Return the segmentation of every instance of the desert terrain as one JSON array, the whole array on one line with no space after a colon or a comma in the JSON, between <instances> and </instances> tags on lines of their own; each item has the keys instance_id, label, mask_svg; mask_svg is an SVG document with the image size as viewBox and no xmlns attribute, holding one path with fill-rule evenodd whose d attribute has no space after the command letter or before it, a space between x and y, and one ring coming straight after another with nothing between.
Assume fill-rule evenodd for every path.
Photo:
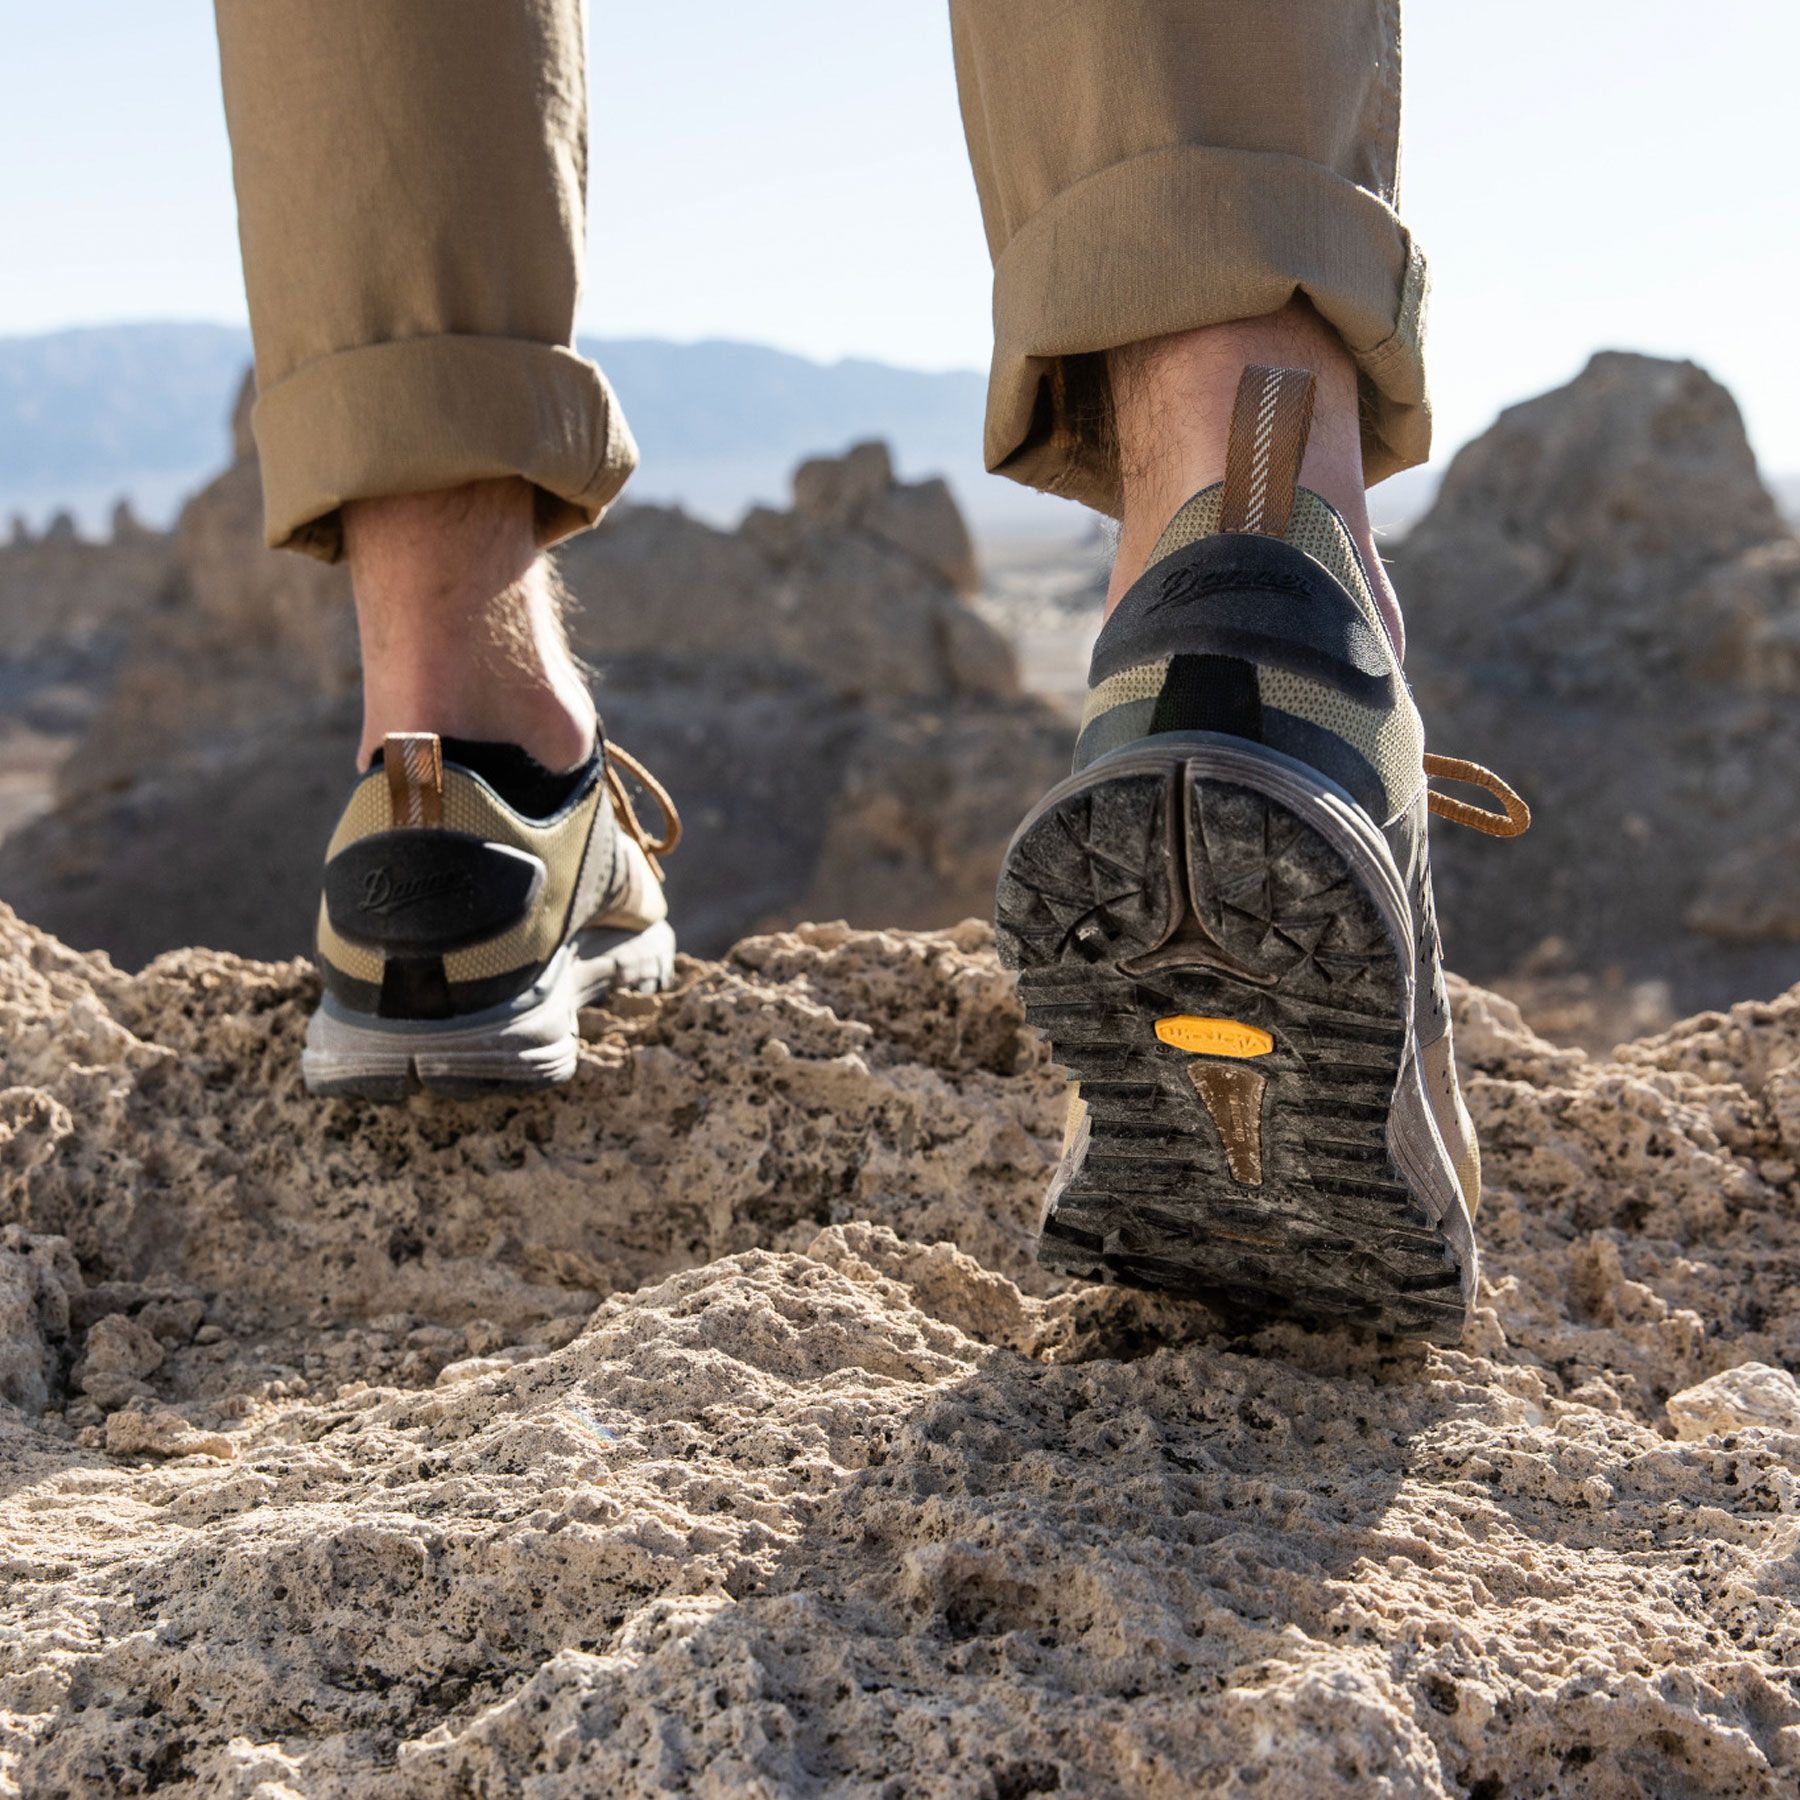
<instances>
[{"instance_id":1,"label":"desert terrain","mask_svg":"<svg viewBox=\"0 0 1800 1800\"><path fill-rule=\"evenodd\" d=\"M0 1560L0 1788L25 1795L177 1792L219 1796L516 1794L1783 1795L1800 1772L1795 1549L1800 1443L1800 995L1697 1020L1603 1060L1536 1039L1504 1000L1458 985L1456 1029L1488 1164L1484 1298L1465 1348L1443 1353L1279 1326L1246 1337L1202 1310L1047 1282L1028 1247L1060 1128L1061 1093L978 924L926 935L805 926L684 967L678 992L591 1015L577 1081L540 1098L380 1109L306 1101L296 1072L311 971L179 951L130 976L0 919Z\"/></svg>"},{"instance_id":2,"label":"desert terrain","mask_svg":"<svg viewBox=\"0 0 1800 1800\"><path fill-rule=\"evenodd\" d=\"M610 728L670 780L696 825L674 893L690 947L674 991L586 1013L578 1078L545 1096L381 1108L306 1100L297 1052L316 989L300 923L354 729L354 670L339 572L257 550L249 444L163 535L121 516L106 544L26 531L0 553L0 767L15 813L0 852L0 1449L0 1794L217 1796L978 1795L1787 1796L1800 1784L1800 1284L1800 547L1759 480L1730 396L1691 365L1609 355L1567 388L1514 409L1454 463L1435 507L1393 550L1433 747L1492 763L1533 800L1538 824L1518 846L1437 837L1460 1066L1484 1146L1483 1295L1463 1347L1430 1351L1054 1281L1030 1255L1064 1095L994 956L983 890L1014 819L1063 761L1105 543L1013 544L982 561L943 487L899 481L877 446L801 466L790 500L726 531L662 507L626 508L564 557Z\"/></svg>"}]
</instances>

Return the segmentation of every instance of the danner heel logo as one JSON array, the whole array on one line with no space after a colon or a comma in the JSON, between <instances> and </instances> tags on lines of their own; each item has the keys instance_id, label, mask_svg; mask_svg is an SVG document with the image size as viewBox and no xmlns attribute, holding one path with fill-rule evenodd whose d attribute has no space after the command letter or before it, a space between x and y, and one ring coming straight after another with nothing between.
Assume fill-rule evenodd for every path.
<instances>
[{"instance_id":1,"label":"danner heel logo","mask_svg":"<svg viewBox=\"0 0 1800 1800\"><path fill-rule=\"evenodd\" d=\"M363 911L380 916L387 916L427 900L467 889L472 885L472 877L465 871L449 871L396 880L386 869L371 869L364 877L359 904Z\"/></svg>"},{"instance_id":2,"label":"danner heel logo","mask_svg":"<svg viewBox=\"0 0 1800 1800\"><path fill-rule=\"evenodd\" d=\"M1159 606L1177 604L1198 596L1213 585L1202 572L1190 566L1180 566L1168 572L1159 585L1157 600Z\"/></svg>"},{"instance_id":3,"label":"danner heel logo","mask_svg":"<svg viewBox=\"0 0 1800 1800\"><path fill-rule=\"evenodd\" d=\"M1161 575L1153 598L1142 609L1142 616L1149 617L1167 608L1180 606L1200 596L1216 584L1200 571L1191 566L1181 565L1168 570Z\"/></svg>"},{"instance_id":4,"label":"danner heel logo","mask_svg":"<svg viewBox=\"0 0 1800 1800\"><path fill-rule=\"evenodd\" d=\"M1219 594L1251 598L1289 599L1316 606L1318 597L1306 583L1285 570L1273 570L1230 561L1203 566L1183 562L1160 573L1154 598L1142 609L1146 617L1168 607L1181 606Z\"/></svg>"}]
</instances>

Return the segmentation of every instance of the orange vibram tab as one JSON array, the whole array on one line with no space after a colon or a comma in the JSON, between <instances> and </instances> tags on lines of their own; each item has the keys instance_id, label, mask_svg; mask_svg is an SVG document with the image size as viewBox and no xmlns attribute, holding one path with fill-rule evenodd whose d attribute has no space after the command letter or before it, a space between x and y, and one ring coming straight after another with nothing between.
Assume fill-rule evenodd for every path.
<instances>
[{"instance_id":1,"label":"orange vibram tab","mask_svg":"<svg viewBox=\"0 0 1800 1800\"><path fill-rule=\"evenodd\" d=\"M1270 1033L1257 1027L1229 1019L1184 1015L1165 1016L1155 1022L1155 1034L1162 1042L1191 1053L1241 1058L1251 1058L1269 1054L1273 1048L1273 1039Z\"/></svg>"}]
</instances>

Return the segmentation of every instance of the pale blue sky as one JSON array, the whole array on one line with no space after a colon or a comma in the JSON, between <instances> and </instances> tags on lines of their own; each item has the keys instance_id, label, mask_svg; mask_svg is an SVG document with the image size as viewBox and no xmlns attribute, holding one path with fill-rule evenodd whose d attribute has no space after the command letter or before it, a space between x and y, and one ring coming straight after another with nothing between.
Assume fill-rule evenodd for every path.
<instances>
[{"instance_id":1,"label":"pale blue sky","mask_svg":"<svg viewBox=\"0 0 1800 1800\"><path fill-rule=\"evenodd\" d=\"M1407 10L1404 210L1434 261L1433 371L1445 450L1486 422L1500 405L1567 378L1594 347L1614 345L1693 356L1734 387L1770 468L1800 470L1800 362L1775 321L1792 315L1800 268L1793 200L1792 70L1800 63L1800 8L1784 0L1507 0L1413 0ZM582 328L607 335L726 336L772 343L821 358L860 353L920 367L981 366L986 362L987 264L958 129L944 10L937 1L673 0L668 5L593 6L593 260ZM244 315L207 0L4 0L0 23L0 333L139 317L239 319Z\"/></svg>"}]
</instances>

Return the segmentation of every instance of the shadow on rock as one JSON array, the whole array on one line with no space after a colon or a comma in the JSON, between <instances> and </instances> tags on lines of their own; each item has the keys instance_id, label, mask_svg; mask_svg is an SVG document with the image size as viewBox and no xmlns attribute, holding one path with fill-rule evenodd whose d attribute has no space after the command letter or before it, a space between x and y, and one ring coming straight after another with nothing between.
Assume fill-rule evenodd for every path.
<instances>
[{"instance_id":1,"label":"shadow on rock","mask_svg":"<svg viewBox=\"0 0 1800 1800\"><path fill-rule=\"evenodd\" d=\"M683 1788L795 1793L1317 1792L1330 1786L1435 1793L1791 1792L1797 1760L1795 1516L1800 997L1700 1018L1603 1062L1534 1039L1507 1003L1458 985L1457 1028L1488 1150L1487 1284L1461 1351L1396 1348L1285 1324L1233 1338L1205 1311L1050 1282L1029 1254L1063 1096L978 925L927 935L808 926L685 968L679 992L593 1015L577 1082L564 1093L470 1107L309 1105L293 1075L311 975L190 951L129 977L0 918L0 1369L10 1373L1 1461L0 1757L26 1791L124 1791L185 1780L203 1791L662 1793Z\"/></svg>"}]
</instances>

